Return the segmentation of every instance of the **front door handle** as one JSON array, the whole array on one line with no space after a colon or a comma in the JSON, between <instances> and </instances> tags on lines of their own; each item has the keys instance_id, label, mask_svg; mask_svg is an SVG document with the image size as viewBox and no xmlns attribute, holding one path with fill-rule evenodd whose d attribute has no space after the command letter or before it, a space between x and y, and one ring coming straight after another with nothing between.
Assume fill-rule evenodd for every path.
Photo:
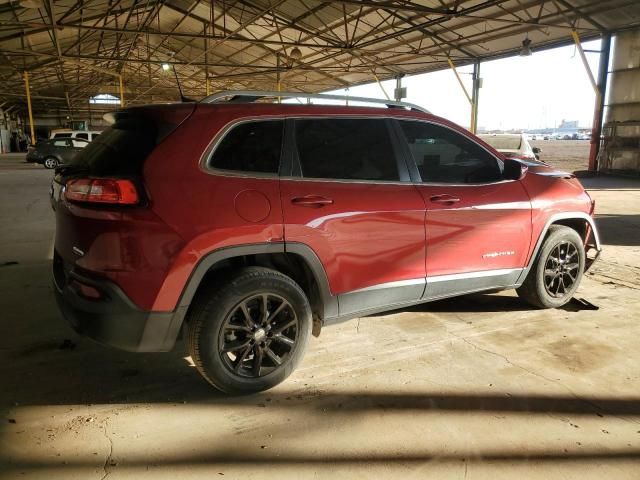
<instances>
[{"instance_id":1,"label":"front door handle","mask_svg":"<svg viewBox=\"0 0 640 480\"><path fill-rule=\"evenodd\" d=\"M333 200L322 196L316 195L308 195L301 197L296 197L291 200L291 203L295 205L308 207L313 208L319 208L324 206L334 204Z\"/></svg>"},{"instance_id":2,"label":"front door handle","mask_svg":"<svg viewBox=\"0 0 640 480\"><path fill-rule=\"evenodd\" d=\"M439 195L435 195L430 197L430 201L436 203L440 203L448 205L452 205L453 204L461 201L461 198L458 197L453 195L446 194L443 194Z\"/></svg>"}]
</instances>

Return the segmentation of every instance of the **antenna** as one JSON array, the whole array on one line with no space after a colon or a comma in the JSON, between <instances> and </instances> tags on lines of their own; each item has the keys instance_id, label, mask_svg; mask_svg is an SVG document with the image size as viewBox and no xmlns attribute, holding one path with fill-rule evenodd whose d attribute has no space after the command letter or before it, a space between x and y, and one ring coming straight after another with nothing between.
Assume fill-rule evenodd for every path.
<instances>
[{"instance_id":1,"label":"antenna","mask_svg":"<svg viewBox=\"0 0 640 480\"><path fill-rule=\"evenodd\" d=\"M174 66L173 70L177 85L180 94L180 98L181 102L194 102L195 100L189 98L184 96L182 91L180 82L177 74L177 70Z\"/></svg>"}]
</instances>

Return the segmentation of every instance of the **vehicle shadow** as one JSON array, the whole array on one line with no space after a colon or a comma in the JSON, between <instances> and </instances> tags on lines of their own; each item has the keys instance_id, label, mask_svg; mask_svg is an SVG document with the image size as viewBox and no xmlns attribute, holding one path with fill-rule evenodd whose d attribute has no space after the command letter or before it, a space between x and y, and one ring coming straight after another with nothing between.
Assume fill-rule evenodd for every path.
<instances>
[{"instance_id":1,"label":"vehicle shadow","mask_svg":"<svg viewBox=\"0 0 640 480\"><path fill-rule=\"evenodd\" d=\"M484 293L478 293L438 300L402 308L371 316L390 315L405 312L455 313L488 313L521 312L536 310L538 309L532 306L515 294ZM594 305L586 304L575 298L559 309L566 311L573 312L588 309L594 309Z\"/></svg>"},{"instance_id":2,"label":"vehicle shadow","mask_svg":"<svg viewBox=\"0 0 640 480\"><path fill-rule=\"evenodd\" d=\"M131 353L100 345L73 332L59 312L54 299L49 277L49 263L22 267L18 265L3 267L3 278L0 287L6 283L15 286L13 291L6 291L0 299L0 307L4 313L0 318L0 375L3 380L3 387L0 391L0 406L24 405L105 404L139 402L162 402L225 401L211 386L204 381L191 362L182 341L178 341L172 352L162 353ZM476 294L448 299L383 313L389 315L400 312L514 312L532 310L530 306L514 295ZM38 298L29 308L24 308L32 298ZM255 402L250 399L241 401Z\"/></svg>"},{"instance_id":3,"label":"vehicle shadow","mask_svg":"<svg viewBox=\"0 0 640 480\"><path fill-rule=\"evenodd\" d=\"M640 214L622 215L596 214L596 223L600 237L602 243L606 245L623 246L640 246Z\"/></svg>"},{"instance_id":4,"label":"vehicle shadow","mask_svg":"<svg viewBox=\"0 0 640 480\"><path fill-rule=\"evenodd\" d=\"M589 191L640 191L640 178L623 177L610 175L593 174L592 172L584 171L578 171L574 172L585 189Z\"/></svg>"}]
</instances>

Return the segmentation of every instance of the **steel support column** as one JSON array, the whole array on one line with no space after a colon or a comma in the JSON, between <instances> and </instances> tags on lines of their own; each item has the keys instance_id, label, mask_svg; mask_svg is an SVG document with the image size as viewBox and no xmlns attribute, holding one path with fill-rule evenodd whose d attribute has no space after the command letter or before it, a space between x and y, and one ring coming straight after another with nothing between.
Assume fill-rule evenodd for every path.
<instances>
[{"instance_id":1,"label":"steel support column","mask_svg":"<svg viewBox=\"0 0 640 480\"><path fill-rule=\"evenodd\" d=\"M480 76L480 60L476 60L474 63L474 68L472 78L473 85L472 90L471 115L470 129L472 133L477 134L478 118L478 109L479 101L480 83L481 85Z\"/></svg>"},{"instance_id":2,"label":"steel support column","mask_svg":"<svg viewBox=\"0 0 640 480\"><path fill-rule=\"evenodd\" d=\"M402 81L403 74L402 74L395 76L396 82L396 87L394 93L395 101L402 101L403 96Z\"/></svg>"},{"instance_id":3,"label":"steel support column","mask_svg":"<svg viewBox=\"0 0 640 480\"><path fill-rule=\"evenodd\" d=\"M448 63L451 69L471 107L471 120L469 130L473 133L475 133L473 120L475 115L474 108L474 100L467 90L462 79L455 66L451 58L447 58ZM474 83L474 89L473 94L475 94L475 80ZM474 63L474 73L476 68Z\"/></svg>"},{"instance_id":4,"label":"steel support column","mask_svg":"<svg viewBox=\"0 0 640 480\"><path fill-rule=\"evenodd\" d=\"M30 89L29 82L29 75L26 70L24 73L24 79L26 94L28 111L30 127L31 141L32 146L36 143L34 126L32 109Z\"/></svg>"},{"instance_id":5,"label":"steel support column","mask_svg":"<svg viewBox=\"0 0 640 480\"><path fill-rule=\"evenodd\" d=\"M606 87L608 76L608 71L611 43L611 34L606 34L602 36L601 47L601 51L599 63L597 84L598 92L596 96L593 120L592 125L591 141L589 159L588 170L594 172L598 171L598 157L601 141L602 128L604 117L604 109L606 94Z\"/></svg>"},{"instance_id":6,"label":"steel support column","mask_svg":"<svg viewBox=\"0 0 640 480\"><path fill-rule=\"evenodd\" d=\"M123 107L125 106L124 92L123 83L123 79L122 74L118 74L119 83L120 99L120 106Z\"/></svg>"}]
</instances>

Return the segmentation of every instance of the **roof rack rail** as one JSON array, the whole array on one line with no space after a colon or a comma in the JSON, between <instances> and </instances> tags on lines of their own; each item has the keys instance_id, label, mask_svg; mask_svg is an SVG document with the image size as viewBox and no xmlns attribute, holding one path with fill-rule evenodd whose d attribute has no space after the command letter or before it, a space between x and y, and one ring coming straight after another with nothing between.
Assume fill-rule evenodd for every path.
<instances>
[{"instance_id":1,"label":"roof rack rail","mask_svg":"<svg viewBox=\"0 0 640 480\"><path fill-rule=\"evenodd\" d=\"M225 101L228 103L251 103L264 98L297 98L346 101L370 103L384 105L389 108L402 108L419 111L426 113L430 113L427 109L411 103L378 99L374 98L347 96L328 94L317 94L301 92L254 91L248 90L240 90L236 91L223 91L207 96L198 103L217 103Z\"/></svg>"}]
</instances>

